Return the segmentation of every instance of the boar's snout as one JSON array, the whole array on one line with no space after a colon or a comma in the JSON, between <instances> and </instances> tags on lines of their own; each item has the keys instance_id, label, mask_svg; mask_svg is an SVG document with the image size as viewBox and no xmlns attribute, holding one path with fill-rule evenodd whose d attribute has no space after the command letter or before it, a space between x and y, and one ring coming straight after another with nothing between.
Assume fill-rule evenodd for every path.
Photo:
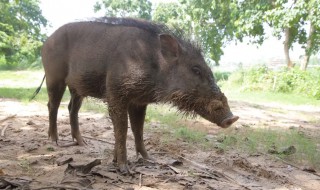
<instances>
[{"instance_id":1,"label":"boar's snout","mask_svg":"<svg viewBox=\"0 0 320 190\"><path fill-rule=\"evenodd\" d=\"M230 126L239 119L239 116L235 116L231 115L233 116L227 118L223 120L219 126L223 128L228 128Z\"/></svg>"},{"instance_id":2,"label":"boar's snout","mask_svg":"<svg viewBox=\"0 0 320 190\"><path fill-rule=\"evenodd\" d=\"M239 117L233 115L228 104L228 103L227 99L223 93L219 94L221 96L216 99L212 99L204 108L206 109L203 109L198 112L201 116L210 121L217 124L219 126L223 128L226 128L230 126L239 119Z\"/></svg>"}]
</instances>

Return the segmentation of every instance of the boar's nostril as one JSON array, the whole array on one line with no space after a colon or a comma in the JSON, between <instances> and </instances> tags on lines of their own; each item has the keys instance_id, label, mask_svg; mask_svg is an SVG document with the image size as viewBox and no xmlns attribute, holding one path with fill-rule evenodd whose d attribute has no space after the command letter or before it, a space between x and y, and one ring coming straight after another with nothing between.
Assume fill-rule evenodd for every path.
<instances>
[{"instance_id":1,"label":"boar's nostril","mask_svg":"<svg viewBox=\"0 0 320 190\"><path fill-rule=\"evenodd\" d=\"M218 107L217 109L216 107L214 111L218 111L224 109L222 107Z\"/></svg>"}]
</instances>

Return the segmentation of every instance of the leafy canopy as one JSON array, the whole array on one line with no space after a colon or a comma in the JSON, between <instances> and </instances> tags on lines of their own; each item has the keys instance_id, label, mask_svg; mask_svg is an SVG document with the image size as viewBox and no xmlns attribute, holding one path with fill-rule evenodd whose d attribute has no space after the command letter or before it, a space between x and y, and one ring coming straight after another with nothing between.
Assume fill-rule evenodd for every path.
<instances>
[{"instance_id":1,"label":"leafy canopy","mask_svg":"<svg viewBox=\"0 0 320 190\"><path fill-rule=\"evenodd\" d=\"M152 4L150 1L146 0L120 0L122 1L116 0L100 0L95 4L94 9L96 11L101 10L102 8L106 11L105 15L115 17L113 16L124 17L136 17L143 18L149 20L151 19L151 8Z\"/></svg>"},{"instance_id":2,"label":"leafy canopy","mask_svg":"<svg viewBox=\"0 0 320 190\"><path fill-rule=\"evenodd\" d=\"M42 15L42 13L39 7L39 0L2 0L0 3L1 16L0 19L0 66L9 68L14 67L25 64L27 65L34 62L38 59L42 42L46 35L41 34L41 27L45 27L47 25L47 21Z\"/></svg>"}]
</instances>

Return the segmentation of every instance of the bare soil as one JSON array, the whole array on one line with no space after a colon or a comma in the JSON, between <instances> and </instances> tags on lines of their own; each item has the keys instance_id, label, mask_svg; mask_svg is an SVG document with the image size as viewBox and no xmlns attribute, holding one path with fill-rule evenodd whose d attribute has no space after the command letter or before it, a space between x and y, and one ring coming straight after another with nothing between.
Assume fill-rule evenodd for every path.
<instances>
[{"instance_id":1,"label":"bare soil","mask_svg":"<svg viewBox=\"0 0 320 190\"><path fill-rule=\"evenodd\" d=\"M86 138L87 146L61 147L50 141L47 135L48 125L47 106L35 102L27 104L8 99L0 99L0 189L136 189L270 189L308 189L315 190L320 189L320 182L319 171L312 173L302 170L303 166L295 166L265 154L249 155L235 151L225 152L200 150L185 142L178 140L171 144L160 143L163 135L156 129L161 123L149 123L150 129L145 134L145 144L154 161L147 161L136 157L133 137L130 131L127 140L128 157L132 174L126 176L120 175L112 162L114 137L112 124L109 118L102 114L83 112L79 114L82 135ZM241 102L230 102L234 112L242 118L233 127L241 127L247 125L259 127L282 127L287 128L298 127L313 135L319 135L320 127L319 119L320 109L311 106L306 107L271 105L258 105ZM72 141L71 137L66 104L63 104L58 117L59 145ZM193 121L185 120L189 125L206 131L209 135L215 134L221 129L214 125L202 120Z\"/></svg>"}]
</instances>

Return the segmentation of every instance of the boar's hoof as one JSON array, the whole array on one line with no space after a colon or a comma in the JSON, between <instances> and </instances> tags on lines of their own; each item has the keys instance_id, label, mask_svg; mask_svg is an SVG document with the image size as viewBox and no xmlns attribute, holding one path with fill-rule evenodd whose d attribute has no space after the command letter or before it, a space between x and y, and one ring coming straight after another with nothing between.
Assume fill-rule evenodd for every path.
<instances>
[{"instance_id":1,"label":"boar's hoof","mask_svg":"<svg viewBox=\"0 0 320 190\"><path fill-rule=\"evenodd\" d=\"M84 141L82 143L76 142L72 142L59 145L60 147L64 147L77 146L84 146L88 144Z\"/></svg>"},{"instance_id":2,"label":"boar's hoof","mask_svg":"<svg viewBox=\"0 0 320 190\"><path fill-rule=\"evenodd\" d=\"M126 175L131 174L129 166L126 164L121 164L117 165L119 166L120 173L123 175Z\"/></svg>"},{"instance_id":3,"label":"boar's hoof","mask_svg":"<svg viewBox=\"0 0 320 190\"><path fill-rule=\"evenodd\" d=\"M230 126L240 118L237 116L232 116L227 118L222 121L220 126L223 128L226 128Z\"/></svg>"}]
</instances>

